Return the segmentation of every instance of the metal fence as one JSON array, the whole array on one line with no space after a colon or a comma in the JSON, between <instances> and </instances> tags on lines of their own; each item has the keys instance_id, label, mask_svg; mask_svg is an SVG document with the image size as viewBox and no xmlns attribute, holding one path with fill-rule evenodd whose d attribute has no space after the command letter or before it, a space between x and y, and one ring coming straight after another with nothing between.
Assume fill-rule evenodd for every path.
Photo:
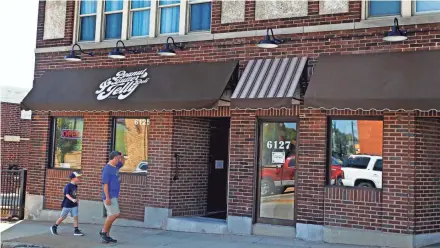
<instances>
[{"instance_id":1,"label":"metal fence","mask_svg":"<svg viewBox=\"0 0 440 248\"><path fill-rule=\"evenodd\" d=\"M0 205L1 213L1 218L14 219L12 218L24 219L25 199L26 185L27 169L21 169L17 170L1 170L1 192L0 197L1 207Z\"/></svg>"}]
</instances>

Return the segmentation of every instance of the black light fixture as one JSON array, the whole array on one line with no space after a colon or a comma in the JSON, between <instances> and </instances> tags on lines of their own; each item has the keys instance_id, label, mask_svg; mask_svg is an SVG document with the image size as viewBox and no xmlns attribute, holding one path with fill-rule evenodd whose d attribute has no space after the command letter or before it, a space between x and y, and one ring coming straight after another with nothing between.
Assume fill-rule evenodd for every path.
<instances>
[{"instance_id":1,"label":"black light fixture","mask_svg":"<svg viewBox=\"0 0 440 248\"><path fill-rule=\"evenodd\" d=\"M398 19L396 17L394 20L394 26L392 27L392 31L388 32L383 39L385 41L391 42L395 42L407 40L407 31L405 30L401 30L398 23Z\"/></svg>"},{"instance_id":2,"label":"black light fixture","mask_svg":"<svg viewBox=\"0 0 440 248\"><path fill-rule=\"evenodd\" d=\"M64 55L64 59L68 61L77 62L81 61L81 54L86 54L90 56L93 56L93 52L83 52L81 48L78 44L74 44L69 54L65 56ZM73 49L76 47L78 47L79 51L79 54L76 54L75 50Z\"/></svg>"},{"instance_id":3,"label":"black light fixture","mask_svg":"<svg viewBox=\"0 0 440 248\"><path fill-rule=\"evenodd\" d=\"M278 39L274 36L272 28L268 28L267 31L267 35L266 33L265 39L258 42L257 47L264 48L277 48L279 44L283 43L283 40ZM270 31L270 35L269 33Z\"/></svg>"},{"instance_id":4,"label":"black light fixture","mask_svg":"<svg viewBox=\"0 0 440 248\"><path fill-rule=\"evenodd\" d=\"M179 50L183 50L184 48L185 47L181 44L182 45L177 45L172 37L168 37L164 48L158 51L157 54L161 56L175 56L176 54L172 46L181 49ZM172 42L171 44L169 41L170 39Z\"/></svg>"},{"instance_id":5,"label":"black light fixture","mask_svg":"<svg viewBox=\"0 0 440 248\"><path fill-rule=\"evenodd\" d=\"M108 57L115 59L123 59L126 57L124 52L126 51L130 53L138 53L138 51L136 50L132 50L125 47L125 45L122 40L118 40L116 44L116 46L108 55ZM121 43L122 45L122 49L125 51L121 51L121 49L118 45Z\"/></svg>"}]
</instances>

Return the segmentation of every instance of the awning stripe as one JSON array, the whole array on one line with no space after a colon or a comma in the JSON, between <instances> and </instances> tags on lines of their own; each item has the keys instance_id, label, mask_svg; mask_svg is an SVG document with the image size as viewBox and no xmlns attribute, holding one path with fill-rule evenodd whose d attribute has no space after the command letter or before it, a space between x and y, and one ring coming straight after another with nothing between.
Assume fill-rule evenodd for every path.
<instances>
[{"instance_id":1,"label":"awning stripe","mask_svg":"<svg viewBox=\"0 0 440 248\"><path fill-rule=\"evenodd\" d=\"M293 98L301 75L306 65L307 57L294 57L292 58L283 58L265 59L251 60L246 67L232 96L232 99L246 99L281 98Z\"/></svg>"}]
</instances>

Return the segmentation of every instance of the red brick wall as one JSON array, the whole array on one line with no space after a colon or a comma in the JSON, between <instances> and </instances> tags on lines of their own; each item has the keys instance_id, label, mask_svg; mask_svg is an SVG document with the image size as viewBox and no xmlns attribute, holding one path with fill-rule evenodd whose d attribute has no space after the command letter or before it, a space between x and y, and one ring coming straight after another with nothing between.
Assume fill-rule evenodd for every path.
<instances>
[{"instance_id":1,"label":"red brick wall","mask_svg":"<svg viewBox=\"0 0 440 248\"><path fill-rule=\"evenodd\" d=\"M200 216L206 214L207 198L208 172L208 167L210 144L210 119L206 118L182 117L174 117L173 147L173 152L178 153L180 157L178 180L172 182L171 189L170 206L173 210L173 216ZM175 161L172 162L173 176L175 172Z\"/></svg>"},{"instance_id":2,"label":"red brick wall","mask_svg":"<svg viewBox=\"0 0 440 248\"><path fill-rule=\"evenodd\" d=\"M281 28L306 26L347 23L351 23L356 21L360 21L361 15L361 1L350 1L349 9L349 13L319 15L319 1L309 1L308 12L308 16L303 17L285 18L266 20L255 20L255 1L246 1L245 8L245 21L236 23L226 24L221 24L221 1L215 0L212 6L212 25L211 27L212 33L219 33L241 31L265 29L269 27L276 28ZM74 17L75 1L68 0L66 8L66 18L65 37L61 39L43 40L45 11L45 1L39 1L39 8L37 32L37 47L64 46L68 46L72 44L74 24Z\"/></svg>"},{"instance_id":3,"label":"red brick wall","mask_svg":"<svg viewBox=\"0 0 440 248\"><path fill-rule=\"evenodd\" d=\"M439 232L440 230L440 167L440 118L416 118L416 129L417 133L416 142L416 161L415 165L416 169L415 196L415 206L416 210L415 214L416 218L416 234Z\"/></svg>"},{"instance_id":4,"label":"red brick wall","mask_svg":"<svg viewBox=\"0 0 440 248\"><path fill-rule=\"evenodd\" d=\"M43 40L44 30L45 11L46 1L40 0L39 3L38 15L37 32L36 47L42 47L63 46L67 46L72 45L74 25L74 19L75 1L71 0L66 1L66 10L65 31L64 38L58 39Z\"/></svg>"},{"instance_id":5,"label":"red brick wall","mask_svg":"<svg viewBox=\"0 0 440 248\"><path fill-rule=\"evenodd\" d=\"M303 223L375 230L379 230L387 232L412 233L414 228L414 165L415 157L414 148L415 120L413 114L372 111L362 111L336 110L330 111L305 109L301 110L297 175L297 197L296 202L298 223ZM345 116L349 118L356 115L371 116L384 116L383 190L358 189L329 186L325 186L327 150L327 116Z\"/></svg>"},{"instance_id":6,"label":"red brick wall","mask_svg":"<svg viewBox=\"0 0 440 248\"><path fill-rule=\"evenodd\" d=\"M229 176L228 215L253 217L255 182L254 172L256 168L255 149L256 129L257 125L256 120L256 115L255 111L232 111L231 116L231 121L230 134L231 132L230 149Z\"/></svg>"},{"instance_id":7,"label":"red brick wall","mask_svg":"<svg viewBox=\"0 0 440 248\"><path fill-rule=\"evenodd\" d=\"M4 137L5 135L18 136L22 139L29 139L30 135L30 131L31 121L29 120L21 119L21 112L20 105L12 103L1 102L1 130L0 137ZM28 168L28 162L29 140L20 140L20 142L7 142L2 139L1 142L1 169L7 169L11 165L15 164L22 168Z\"/></svg>"}]
</instances>

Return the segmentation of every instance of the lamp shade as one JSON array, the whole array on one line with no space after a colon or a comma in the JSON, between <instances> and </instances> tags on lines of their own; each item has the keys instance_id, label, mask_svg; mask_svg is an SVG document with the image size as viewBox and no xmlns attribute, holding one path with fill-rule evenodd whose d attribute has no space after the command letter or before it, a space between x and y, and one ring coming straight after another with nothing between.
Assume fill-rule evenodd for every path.
<instances>
[{"instance_id":1,"label":"lamp shade","mask_svg":"<svg viewBox=\"0 0 440 248\"><path fill-rule=\"evenodd\" d=\"M278 46L277 42L275 40L271 40L269 35L266 35L265 39L258 42L257 47L264 48L277 48Z\"/></svg>"},{"instance_id":2,"label":"lamp shade","mask_svg":"<svg viewBox=\"0 0 440 248\"><path fill-rule=\"evenodd\" d=\"M121 52L119 48L114 48L108 55L108 57L115 59L123 59L125 58L125 54L122 52Z\"/></svg>"},{"instance_id":3,"label":"lamp shade","mask_svg":"<svg viewBox=\"0 0 440 248\"><path fill-rule=\"evenodd\" d=\"M157 54L161 56L174 56L176 55L175 51L171 48L170 48L169 44L166 44L164 48L158 51Z\"/></svg>"},{"instance_id":4,"label":"lamp shade","mask_svg":"<svg viewBox=\"0 0 440 248\"><path fill-rule=\"evenodd\" d=\"M64 56L64 58L66 61L77 62L81 61L81 57L79 55L75 55L75 52L73 51L71 51L68 55Z\"/></svg>"}]
</instances>

